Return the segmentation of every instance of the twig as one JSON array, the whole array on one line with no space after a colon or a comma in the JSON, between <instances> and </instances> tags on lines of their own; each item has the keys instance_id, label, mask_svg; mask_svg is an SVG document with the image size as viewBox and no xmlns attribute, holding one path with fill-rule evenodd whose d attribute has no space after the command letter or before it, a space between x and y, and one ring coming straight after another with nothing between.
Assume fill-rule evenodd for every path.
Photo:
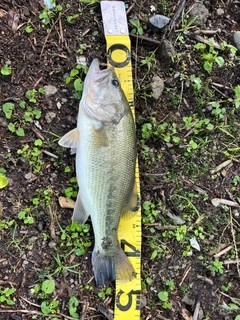
<instances>
[{"instance_id":1,"label":"twig","mask_svg":"<svg viewBox=\"0 0 240 320\"><path fill-rule=\"evenodd\" d=\"M55 221L52 210L51 206L49 205L48 209L49 207L50 219L51 219L50 228L51 237L55 240L56 239L55 228Z\"/></svg>"},{"instance_id":2,"label":"twig","mask_svg":"<svg viewBox=\"0 0 240 320\"><path fill-rule=\"evenodd\" d=\"M199 297L196 304L193 317L193 320L197 320L198 318L200 307L200 297Z\"/></svg>"},{"instance_id":3,"label":"twig","mask_svg":"<svg viewBox=\"0 0 240 320\"><path fill-rule=\"evenodd\" d=\"M39 84L43 77L40 77L36 82L33 87L36 88L37 85Z\"/></svg>"},{"instance_id":4,"label":"twig","mask_svg":"<svg viewBox=\"0 0 240 320\"><path fill-rule=\"evenodd\" d=\"M231 230L233 241L234 246L235 250L235 253L237 265L238 276L240 277L240 273L239 260L238 251L236 242L235 233L233 228L232 213L230 209L230 222Z\"/></svg>"},{"instance_id":5,"label":"twig","mask_svg":"<svg viewBox=\"0 0 240 320\"><path fill-rule=\"evenodd\" d=\"M199 275L197 275L197 278L210 284L213 285L213 281L210 279L206 277Z\"/></svg>"},{"instance_id":6,"label":"twig","mask_svg":"<svg viewBox=\"0 0 240 320\"><path fill-rule=\"evenodd\" d=\"M162 41L155 40L144 36L134 35L135 34L130 34L130 37L133 37L138 39L147 41L153 43L157 45L160 45Z\"/></svg>"},{"instance_id":7,"label":"twig","mask_svg":"<svg viewBox=\"0 0 240 320\"><path fill-rule=\"evenodd\" d=\"M189 268L188 268L183 276L183 277L179 285L180 287L182 285L185 279L190 271L192 267L190 265Z\"/></svg>"},{"instance_id":8,"label":"twig","mask_svg":"<svg viewBox=\"0 0 240 320\"><path fill-rule=\"evenodd\" d=\"M217 253L212 257L217 258L218 258L222 255L226 253L234 247L234 245L231 245L229 246ZM239 244L239 243L240 242L236 243Z\"/></svg>"},{"instance_id":9,"label":"twig","mask_svg":"<svg viewBox=\"0 0 240 320\"><path fill-rule=\"evenodd\" d=\"M170 38L172 32L177 20L181 14L184 9L186 5L186 0L183 0L177 9L177 10L170 22L162 38L162 40L166 38Z\"/></svg>"},{"instance_id":10,"label":"twig","mask_svg":"<svg viewBox=\"0 0 240 320\"><path fill-rule=\"evenodd\" d=\"M58 159L58 156L48 151L43 149L42 152L46 154L51 157Z\"/></svg>"},{"instance_id":11,"label":"twig","mask_svg":"<svg viewBox=\"0 0 240 320\"><path fill-rule=\"evenodd\" d=\"M215 42L214 42L211 40L206 39L199 35L194 33L189 33L187 34L189 38L200 42L204 43L208 45L214 45L212 46L216 49L221 49L220 45Z\"/></svg>"},{"instance_id":12,"label":"twig","mask_svg":"<svg viewBox=\"0 0 240 320\"><path fill-rule=\"evenodd\" d=\"M36 136L42 140L45 140L44 136L35 128L33 127L31 128L32 130L36 135Z\"/></svg>"},{"instance_id":13,"label":"twig","mask_svg":"<svg viewBox=\"0 0 240 320\"><path fill-rule=\"evenodd\" d=\"M89 304L88 302L84 301L84 302L80 316L79 320L84 320L85 314L88 308Z\"/></svg>"}]
</instances>

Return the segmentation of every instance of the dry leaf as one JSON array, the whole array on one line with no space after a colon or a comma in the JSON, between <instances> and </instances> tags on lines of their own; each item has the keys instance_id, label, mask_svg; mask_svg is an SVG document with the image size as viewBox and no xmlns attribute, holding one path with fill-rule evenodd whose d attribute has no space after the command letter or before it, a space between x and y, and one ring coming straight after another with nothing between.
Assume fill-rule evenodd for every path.
<instances>
[{"instance_id":1,"label":"dry leaf","mask_svg":"<svg viewBox=\"0 0 240 320\"><path fill-rule=\"evenodd\" d=\"M76 202L72 200L72 199L60 196L58 200L59 200L59 203L62 208L67 208L74 209L75 203Z\"/></svg>"}]
</instances>

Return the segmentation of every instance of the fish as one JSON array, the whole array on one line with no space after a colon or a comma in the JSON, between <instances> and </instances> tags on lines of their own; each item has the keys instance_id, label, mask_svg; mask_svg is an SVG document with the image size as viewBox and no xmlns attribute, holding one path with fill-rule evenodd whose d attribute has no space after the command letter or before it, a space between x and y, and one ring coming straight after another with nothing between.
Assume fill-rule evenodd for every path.
<instances>
[{"instance_id":1,"label":"fish","mask_svg":"<svg viewBox=\"0 0 240 320\"><path fill-rule=\"evenodd\" d=\"M92 256L92 266L97 287L102 287L114 279L124 282L130 281L137 276L133 267L120 245L118 240L117 233L121 216L128 219L135 214L138 208L135 179L135 172L137 152L136 147L136 133L135 124L132 112L113 67L100 70L98 59L93 59L84 81L84 87L78 110L77 127L64 135L59 141L60 146L71 148L72 152L76 152L76 173L79 190L73 213L72 220L84 225L90 215L93 228L95 241Z\"/></svg>"}]
</instances>

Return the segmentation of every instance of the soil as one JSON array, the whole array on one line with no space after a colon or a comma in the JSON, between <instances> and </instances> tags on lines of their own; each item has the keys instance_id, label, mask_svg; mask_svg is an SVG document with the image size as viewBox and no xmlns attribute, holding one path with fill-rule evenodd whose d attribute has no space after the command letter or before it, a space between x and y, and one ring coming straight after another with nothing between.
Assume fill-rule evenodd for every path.
<instances>
[{"instance_id":1,"label":"soil","mask_svg":"<svg viewBox=\"0 0 240 320\"><path fill-rule=\"evenodd\" d=\"M221 128L205 135L200 133L198 153L184 158L189 135L193 134L193 130L181 127L182 119L198 112L207 118L212 116L205 102L233 98L233 88L240 84L239 51L234 61L230 60L229 52L224 51L222 55L227 63L222 67L215 66L211 74L204 71L199 51L192 49L198 41L190 37L187 29L182 42L176 40L182 29L181 14L170 32L151 30L145 18L152 15L151 6L155 6L155 12L173 17L182 1L141 1L126 1L129 9L127 19L139 19L144 28L143 33L144 39L131 36L136 119L142 203L150 201L158 212L157 217L142 225L142 278L143 282L141 319L235 319L240 314L239 265L238 256L240 239L239 230L239 207L214 207L210 199L219 198L227 199L239 204L239 180L233 190L233 179L240 176L239 161L239 136L240 116L229 107ZM0 6L0 68L7 64L13 69L10 75L0 75L0 105L10 102L14 104L12 119L8 119L0 108L0 167L6 170L8 185L0 190L0 297L5 288L15 288L16 292L11 295L14 305L7 305L6 301L0 300L0 319L44 319L40 306L44 299L33 291L34 286L47 279L54 279L56 287L50 299L59 301L57 318L69 318L68 305L69 298L75 295L79 302L77 309L81 319L107 319L98 307L114 310L114 283L108 285L113 291L102 299L98 295L103 291L95 286L91 263L93 236L92 227L83 240L92 244L79 257L72 250L68 251L64 241L61 237L62 233L71 223L72 210L60 208L57 197L64 196L67 187L74 191L75 162L69 151L57 145L58 139L75 126L79 100L76 96L72 81L66 85L66 78L77 63L76 56L83 55L89 65L94 58L98 58L103 68L106 62L106 49L99 3L90 5L77 1L57 1L63 7L61 15L55 14L48 25L44 25L39 17L44 8L42 1L2 0ZM206 25L192 30L212 30L215 42L233 44L233 31L240 30L239 1L205 1L209 14ZM190 241L178 241L172 233L163 233L178 227L176 216L185 220L189 232L194 228L203 225L204 239L200 240L201 251L192 250L192 255L184 256L183 251ZM142 126L146 123L162 125L168 119L182 128L180 134L182 143L177 145L166 141L160 133L143 139ZM195 95L192 86L186 84L192 74L202 77L204 85L211 82L219 84L212 95ZM181 57L173 61L164 59L159 42L164 38L172 43ZM160 76L165 84L165 90L158 100L152 98L150 84L154 75ZM215 255L231 245L230 249L216 257L225 264L223 273L209 269L210 262L215 260ZM164 307L157 293L168 290L170 307ZM57 91L48 97L37 90L49 85L56 87ZM10 122L24 129L25 135L19 136L7 128ZM38 120L32 116L32 122L25 120L26 109L31 113L34 109L42 112ZM150 73L142 61L152 53L156 53ZM28 223L19 217L19 213L28 208L34 222ZM37 139L43 140L40 154L34 157L34 144ZM226 167L214 173L209 171L228 159L232 160ZM36 102L30 102L26 95L27 91L35 89ZM79 14L73 24L67 23L67 17ZM193 206L189 206L189 198L200 215L193 217ZM190 0L185 5L185 13L195 4ZM172 279L175 287L171 291L165 282ZM34 29L30 34L24 30L28 24ZM18 106L21 101L27 103L25 109ZM61 253L61 263L56 261L57 253ZM62 265L72 266L76 274ZM217 15L216 9L223 9L222 15ZM152 258L153 250L158 250L156 258ZM232 153L231 148L235 148L238 153ZM84 44L79 52L80 44ZM227 152L233 156L228 158Z\"/></svg>"}]
</instances>

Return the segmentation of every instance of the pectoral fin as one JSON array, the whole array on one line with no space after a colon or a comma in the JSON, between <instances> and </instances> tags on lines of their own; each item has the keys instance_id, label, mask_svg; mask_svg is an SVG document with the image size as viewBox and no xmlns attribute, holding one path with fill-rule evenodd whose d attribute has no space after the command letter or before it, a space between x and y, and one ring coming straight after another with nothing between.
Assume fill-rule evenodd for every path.
<instances>
[{"instance_id":1,"label":"pectoral fin","mask_svg":"<svg viewBox=\"0 0 240 320\"><path fill-rule=\"evenodd\" d=\"M78 145L79 140L80 136L79 130L76 128L75 128L64 135L58 142L60 146L68 148L72 148L72 152L73 150L75 151Z\"/></svg>"},{"instance_id":2,"label":"pectoral fin","mask_svg":"<svg viewBox=\"0 0 240 320\"><path fill-rule=\"evenodd\" d=\"M77 198L74 209L72 219L72 221L76 221L80 224L84 224L87 220L89 215L85 210L84 206L83 206L80 194L80 192L79 191Z\"/></svg>"},{"instance_id":3,"label":"pectoral fin","mask_svg":"<svg viewBox=\"0 0 240 320\"><path fill-rule=\"evenodd\" d=\"M129 202L125 208L123 209L121 217L126 220L129 219L130 219L136 214L140 207L140 198L138 195L137 190L137 186L135 181L133 191L130 199Z\"/></svg>"}]
</instances>

